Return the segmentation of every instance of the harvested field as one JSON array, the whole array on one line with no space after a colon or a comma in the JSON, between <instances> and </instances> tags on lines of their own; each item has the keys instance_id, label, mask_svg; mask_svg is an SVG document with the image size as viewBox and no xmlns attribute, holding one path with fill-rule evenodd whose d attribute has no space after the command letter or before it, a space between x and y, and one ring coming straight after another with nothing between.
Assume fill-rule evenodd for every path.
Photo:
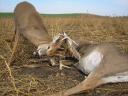
<instances>
[{"instance_id":1,"label":"harvested field","mask_svg":"<svg viewBox=\"0 0 128 96\"><path fill-rule=\"evenodd\" d=\"M70 88L76 85L81 82L84 78L84 75L77 70L73 67L70 68L72 69L64 69L63 71L64 75L63 76L57 75L59 72L58 67L53 67L49 66L48 62L36 62L37 61L32 55L33 51L37 48L28 41L24 38L21 38L19 43L18 44L18 49L13 60L13 66L9 67L7 65L12 52L12 47L10 47L12 38L13 36L15 27L13 17L0 17L0 96L46 96L44 95L52 94L61 90L65 90ZM122 53L127 53L128 55L128 17L104 17L92 15L80 15L78 16L66 16L62 17L56 16L54 17L50 16L42 16L42 18L50 35L53 37L54 36L60 32L65 32L72 38L79 43L84 42L92 44L108 43L108 42L113 44L120 48ZM74 95L75 96L123 96L128 96L128 83L119 83L115 84L109 84L103 85L93 90L86 91L86 92L82 94ZM23 68L22 66L27 64L42 64L42 67L36 68ZM36 63L34 63L30 61L35 60L35 62Z\"/></svg>"}]
</instances>

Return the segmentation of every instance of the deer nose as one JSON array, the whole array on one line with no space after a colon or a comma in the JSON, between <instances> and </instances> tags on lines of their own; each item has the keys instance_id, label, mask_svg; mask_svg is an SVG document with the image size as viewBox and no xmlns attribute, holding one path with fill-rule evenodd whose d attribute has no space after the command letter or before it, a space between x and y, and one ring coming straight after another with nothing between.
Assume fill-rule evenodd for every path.
<instances>
[{"instance_id":1,"label":"deer nose","mask_svg":"<svg viewBox=\"0 0 128 96\"><path fill-rule=\"evenodd\" d=\"M40 58L39 53L37 52L33 52L34 59L35 58Z\"/></svg>"}]
</instances>

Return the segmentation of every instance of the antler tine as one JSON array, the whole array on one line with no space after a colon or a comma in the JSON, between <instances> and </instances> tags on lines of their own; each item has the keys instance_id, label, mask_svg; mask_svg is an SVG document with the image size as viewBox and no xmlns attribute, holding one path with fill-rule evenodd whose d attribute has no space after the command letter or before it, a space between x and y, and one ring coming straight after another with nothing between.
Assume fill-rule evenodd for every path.
<instances>
[{"instance_id":1,"label":"antler tine","mask_svg":"<svg viewBox=\"0 0 128 96\"><path fill-rule=\"evenodd\" d=\"M78 44L73 40L69 37L67 37L68 39L69 44L72 46L73 46L73 43L78 46L80 44Z\"/></svg>"},{"instance_id":2,"label":"antler tine","mask_svg":"<svg viewBox=\"0 0 128 96\"><path fill-rule=\"evenodd\" d=\"M71 42L72 44L72 42L76 45L78 46L78 43L77 43L72 39L64 32L64 36L68 38Z\"/></svg>"}]
</instances>

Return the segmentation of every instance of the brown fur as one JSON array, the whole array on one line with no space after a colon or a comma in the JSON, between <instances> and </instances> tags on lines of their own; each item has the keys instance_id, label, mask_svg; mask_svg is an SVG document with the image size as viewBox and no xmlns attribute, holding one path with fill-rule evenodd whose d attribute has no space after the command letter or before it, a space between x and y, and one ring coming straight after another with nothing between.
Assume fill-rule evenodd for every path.
<instances>
[{"instance_id":1,"label":"brown fur","mask_svg":"<svg viewBox=\"0 0 128 96\"><path fill-rule=\"evenodd\" d=\"M118 73L127 72L128 70L128 56L126 56L120 53L119 50L112 45L110 44L100 44L102 45L98 45L91 47L90 46L87 50L85 46L85 48L84 53L87 53L82 56L85 57L94 50L98 50L100 52L104 55L103 59L100 65L93 70L84 81L83 81L75 87L72 88L65 91L63 91L53 95L51 96L67 96L78 93L79 92L84 91L90 89L92 89L102 84L109 83L103 80L105 79L102 78L108 78L106 77L112 76ZM80 48L79 51L83 50L84 48Z\"/></svg>"},{"instance_id":2,"label":"brown fur","mask_svg":"<svg viewBox=\"0 0 128 96\"><path fill-rule=\"evenodd\" d=\"M40 15L36 10L33 5L27 2L22 2L20 3L16 6L16 7L14 11L15 29L15 33L14 35L15 41L11 57L9 61L9 65L11 63L15 52L16 52L17 46L20 36L21 35L22 35L26 38L37 47L44 48L45 51L48 45L49 45L52 40L52 39L49 35L43 23L42 19ZM46 54L46 52L43 53Z\"/></svg>"},{"instance_id":3,"label":"brown fur","mask_svg":"<svg viewBox=\"0 0 128 96\"><path fill-rule=\"evenodd\" d=\"M39 46L41 44L47 44L52 41L52 40L49 35L43 23L42 19L39 14L34 7L34 6L27 2L23 2L19 4L18 4L15 9L14 11L16 30L16 32L18 32L24 36L26 38L31 41L34 45Z\"/></svg>"}]
</instances>

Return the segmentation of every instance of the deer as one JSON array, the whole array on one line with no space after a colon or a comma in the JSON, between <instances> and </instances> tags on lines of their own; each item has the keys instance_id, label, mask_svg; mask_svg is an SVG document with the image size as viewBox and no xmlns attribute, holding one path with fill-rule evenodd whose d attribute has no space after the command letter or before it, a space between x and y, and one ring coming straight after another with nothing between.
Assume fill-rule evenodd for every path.
<instances>
[{"instance_id":1,"label":"deer","mask_svg":"<svg viewBox=\"0 0 128 96\"><path fill-rule=\"evenodd\" d=\"M15 7L14 13L15 29L15 33L13 38L15 39L14 48L13 46L13 51L12 55L10 59L10 64L11 62L13 57L15 52L16 52L17 46L19 39L20 35L21 35L27 39L38 48L37 49L35 52L33 52L34 57L35 56L43 57L41 56L46 55L47 49L48 49L50 44L52 41L52 39L48 33L48 32L39 13L37 11L33 5L25 1L20 3ZM50 60L53 64L54 66L54 59L51 58Z\"/></svg>"},{"instance_id":2,"label":"deer","mask_svg":"<svg viewBox=\"0 0 128 96\"><path fill-rule=\"evenodd\" d=\"M50 95L51 96L69 96L74 94L78 94L79 93L87 90L91 90L103 84L112 83L124 82L128 82L128 55L120 52L119 48L118 48L112 44L107 43L103 44L99 44L87 46L88 45L83 43L77 47L76 48L77 54L74 55L79 55L75 57L81 57L76 59L80 60L79 61L73 65L76 68L85 74L85 80L84 80L80 83L74 87L64 91L61 91L57 93ZM69 48L68 46L69 50L70 48L72 45L73 44L68 44ZM69 51L71 51L70 49ZM86 76L87 75L89 76Z\"/></svg>"},{"instance_id":3,"label":"deer","mask_svg":"<svg viewBox=\"0 0 128 96\"><path fill-rule=\"evenodd\" d=\"M12 42L15 38L15 42L12 53L9 63L10 65L11 63L11 62L15 52L16 52L17 46L20 36L21 35L27 39L38 48L37 49L34 53L33 51L33 55L38 57L43 58L43 55L47 55L48 57L47 53L48 55L49 50L54 50L54 48L56 49L59 44L54 42L55 42L57 38L58 40L58 37L62 36L62 34L59 34L53 38L50 37L46 28L40 15L37 11L33 5L25 1L26 2L22 2L18 4L15 8L14 13L15 29L15 33L13 37L13 38ZM52 66L56 65L56 57L54 57L55 55L54 56L48 56L50 57L50 61ZM24 65L27 67L37 67L35 66L41 67L41 65L34 65L30 66L26 65L28 66ZM51 45L53 45L53 42L54 44L54 46ZM61 50L63 50L62 47ZM49 47L51 46L52 46L53 47ZM57 54L56 55L58 58ZM60 69L62 69L61 67Z\"/></svg>"}]
</instances>

